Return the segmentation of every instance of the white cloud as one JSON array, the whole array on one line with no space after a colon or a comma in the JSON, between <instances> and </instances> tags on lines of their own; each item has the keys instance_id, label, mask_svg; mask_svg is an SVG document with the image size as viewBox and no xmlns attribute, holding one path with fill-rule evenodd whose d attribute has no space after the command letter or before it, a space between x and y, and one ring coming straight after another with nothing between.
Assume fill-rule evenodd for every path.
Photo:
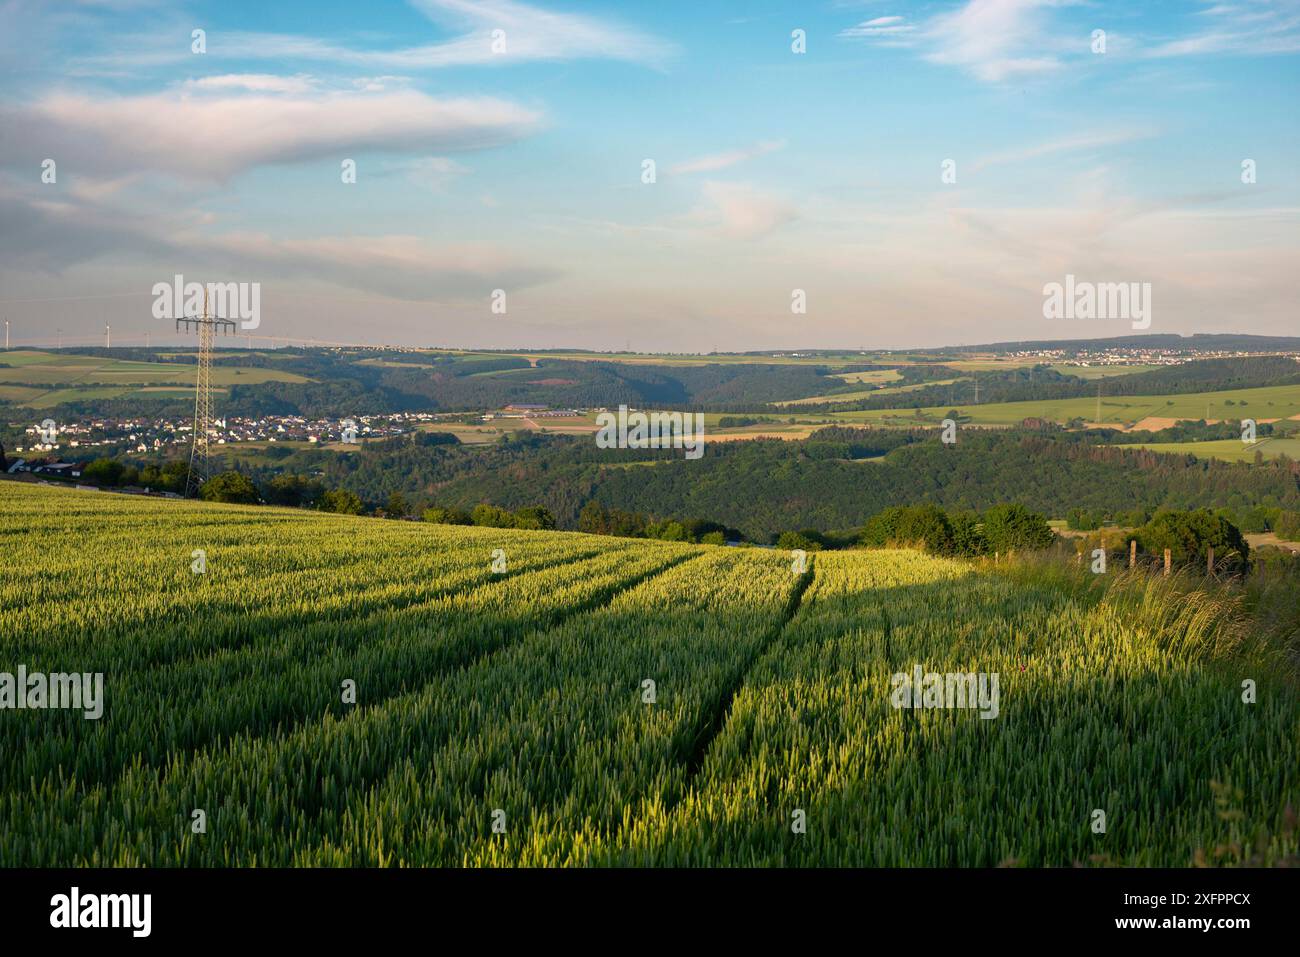
<instances>
[{"instance_id":1,"label":"white cloud","mask_svg":"<svg viewBox=\"0 0 1300 957\"><path fill-rule=\"evenodd\" d=\"M98 98L72 94L53 94L29 106L0 113L0 124L8 133L0 143L0 163L19 165L48 156L87 175L112 176L144 170L160 171L188 178L221 180L258 165L346 157L369 151L428 153L476 149L502 144L530 133L540 124L539 114L510 102L488 97L441 99L411 90L377 94L328 92L311 95L242 95L167 93L146 96Z\"/></svg>"},{"instance_id":2,"label":"white cloud","mask_svg":"<svg viewBox=\"0 0 1300 957\"><path fill-rule=\"evenodd\" d=\"M314 80L307 75L283 76L268 74L224 74L204 77L187 81L185 85L189 89L202 91L239 89L256 92L297 94L309 92L316 85Z\"/></svg>"},{"instance_id":3,"label":"white cloud","mask_svg":"<svg viewBox=\"0 0 1300 957\"><path fill-rule=\"evenodd\" d=\"M212 59L267 60L279 62L304 60L390 71L413 71L469 65L483 65L545 60L606 59L660 66L677 52L674 44L608 19L584 15L554 12L511 0L411 0L429 19L467 32L446 41L385 49L358 49L307 36L239 31L232 32L208 31L206 56ZM173 38L150 37L128 46L118 42L111 53L92 55L76 60L78 68L99 71L183 62L192 59L187 45L178 48ZM504 50L493 46L496 30L504 31Z\"/></svg>"},{"instance_id":4,"label":"white cloud","mask_svg":"<svg viewBox=\"0 0 1300 957\"><path fill-rule=\"evenodd\" d=\"M892 15L877 17L841 31L838 35L843 38L885 40L902 42L908 40L917 28L913 25L906 23L903 16Z\"/></svg>"},{"instance_id":5,"label":"white cloud","mask_svg":"<svg viewBox=\"0 0 1300 957\"><path fill-rule=\"evenodd\" d=\"M919 47L928 61L958 67L988 82L999 82L1021 76L1050 72L1060 65L1055 56L1047 52L1049 48L1037 12L1041 7L1062 5L1070 0L969 0L958 9L933 16L919 26L907 23L903 17L895 15L876 17L840 32L843 38L867 40L878 46Z\"/></svg>"},{"instance_id":6,"label":"white cloud","mask_svg":"<svg viewBox=\"0 0 1300 957\"><path fill-rule=\"evenodd\" d=\"M997 83L1051 73L1062 68L1069 57L1084 58L1090 54L1087 39L1091 32L1076 26L1054 28L1049 12L1062 8L1087 5L1085 0L967 0L961 6L914 25L897 15L876 17L841 31L841 37L868 41L878 46L915 47L927 61L958 68L986 82ZM1211 26L1187 36L1161 39L1107 31L1111 55L1163 58L1216 54L1260 55L1300 53L1300 0L1243 0L1239 4L1217 3L1197 12Z\"/></svg>"},{"instance_id":7,"label":"white cloud","mask_svg":"<svg viewBox=\"0 0 1300 957\"><path fill-rule=\"evenodd\" d=\"M751 147L699 157L681 162L670 167L669 172L673 174L687 174L699 172L711 172L730 167L744 161L782 149L785 145L785 141L761 141Z\"/></svg>"},{"instance_id":8,"label":"white cloud","mask_svg":"<svg viewBox=\"0 0 1300 957\"><path fill-rule=\"evenodd\" d=\"M1050 0L971 0L960 9L934 18L927 26L926 35L932 46L926 58L934 62L960 67L987 81L996 82L1023 75L1044 73L1056 69L1060 64L1055 57L1043 54L1047 48L1037 14L1041 7L1051 5Z\"/></svg>"}]
</instances>

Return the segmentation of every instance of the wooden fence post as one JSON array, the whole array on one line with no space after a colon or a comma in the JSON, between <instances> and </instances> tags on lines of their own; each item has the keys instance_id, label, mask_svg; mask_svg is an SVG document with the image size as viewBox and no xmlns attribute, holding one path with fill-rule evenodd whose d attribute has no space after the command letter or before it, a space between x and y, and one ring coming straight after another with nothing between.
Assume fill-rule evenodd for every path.
<instances>
[{"instance_id":1,"label":"wooden fence post","mask_svg":"<svg viewBox=\"0 0 1300 957\"><path fill-rule=\"evenodd\" d=\"M1171 550L1167 547L1164 551L1164 576L1169 576L1171 569Z\"/></svg>"},{"instance_id":2,"label":"wooden fence post","mask_svg":"<svg viewBox=\"0 0 1300 957\"><path fill-rule=\"evenodd\" d=\"M1214 560L1214 550L1213 546L1209 546L1207 550L1207 575L1213 578L1215 565Z\"/></svg>"},{"instance_id":3,"label":"wooden fence post","mask_svg":"<svg viewBox=\"0 0 1300 957\"><path fill-rule=\"evenodd\" d=\"M1130 540L1129 557L1129 561L1128 566L1130 570L1136 567L1136 556L1137 544L1135 539Z\"/></svg>"}]
</instances>

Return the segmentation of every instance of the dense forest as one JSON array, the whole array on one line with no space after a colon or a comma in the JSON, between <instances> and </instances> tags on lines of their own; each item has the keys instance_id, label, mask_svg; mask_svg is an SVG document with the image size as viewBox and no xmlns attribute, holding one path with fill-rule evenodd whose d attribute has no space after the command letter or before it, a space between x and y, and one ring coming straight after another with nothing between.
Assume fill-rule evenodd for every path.
<instances>
[{"instance_id":1,"label":"dense forest","mask_svg":"<svg viewBox=\"0 0 1300 957\"><path fill-rule=\"evenodd\" d=\"M689 462L671 451L601 450L588 440L524 433L488 447L460 446L430 436L368 444L348 456L326 451L287 453L251 473L261 481L281 471L317 475L326 487L348 488L366 502L381 503L397 491L419 504L467 509L484 502L513 510L537 504L551 511L561 528L574 528L587 502L659 518L706 518L735 528L758 542L790 529L841 530L857 526L887 506L927 502L955 509L982 510L1010 500L1055 518L1080 508L1102 515L1128 514L1135 509L1268 506L1300 511L1300 466L1285 459L1263 465L1231 464L1101 445L1097 436L1044 436L1024 431L964 435L959 446L943 446L934 430L884 430L831 428L802 441L759 440L711 444L705 457Z\"/></svg>"}]
</instances>

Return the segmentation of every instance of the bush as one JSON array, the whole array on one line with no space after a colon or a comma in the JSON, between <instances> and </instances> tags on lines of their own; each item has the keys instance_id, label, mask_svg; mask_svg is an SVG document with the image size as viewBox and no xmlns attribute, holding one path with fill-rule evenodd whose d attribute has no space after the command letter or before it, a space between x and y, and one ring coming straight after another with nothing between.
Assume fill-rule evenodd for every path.
<instances>
[{"instance_id":1,"label":"bush","mask_svg":"<svg viewBox=\"0 0 1300 957\"><path fill-rule=\"evenodd\" d=\"M190 467L187 460L173 460L166 463L161 472L161 480L164 490L183 492L188 484L190 473Z\"/></svg>"},{"instance_id":2,"label":"bush","mask_svg":"<svg viewBox=\"0 0 1300 957\"><path fill-rule=\"evenodd\" d=\"M864 527L860 540L863 544L878 547L890 545L921 545L927 550L942 554L952 553L954 546L954 537L951 523L944 511L936 506L928 504L915 506L895 506L886 509L871 518Z\"/></svg>"},{"instance_id":3,"label":"bush","mask_svg":"<svg viewBox=\"0 0 1300 957\"><path fill-rule=\"evenodd\" d=\"M1225 518L1206 509L1192 511L1168 511L1159 513L1148 523L1137 530L1135 535L1143 552L1162 558L1165 549L1170 549L1172 561L1179 565L1204 565L1209 548L1214 547L1216 566L1225 567L1232 573L1244 571L1249 564L1249 547L1238 528Z\"/></svg>"},{"instance_id":4,"label":"bush","mask_svg":"<svg viewBox=\"0 0 1300 957\"><path fill-rule=\"evenodd\" d=\"M226 471L204 482L199 491L199 497L205 501L247 504L257 504L261 499L256 487L248 477L236 471Z\"/></svg>"},{"instance_id":5,"label":"bush","mask_svg":"<svg viewBox=\"0 0 1300 957\"><path fill-rule=\"evenodd\" d=\"M707 533L700 537L700 544L719 545L726 545L726 537L720 530Z\"/></svg>"},{"instance_id":6,"label":"bush","mask_svg":"<svg viewBox=\"0 0 1300 957\"><path fill-rule=\"evenodd\" d=\"M122 463L110 458L100 458L93 461L82 469L82 479L103 486L115 486L120 483L124 470Z\"/></svg>"},{"instance_id":7,"label":"bush","mask_svg":"<svg viewBox=\"0 0 1300 957\"><path fill-rule=\"evenodd\" d=\"M456 508L446 508L434 506L423 510L423 520L430 523L467 526L475 524L469 512Z\"/></svg>"},{"instance_id":8,"label":"bush","mask_svg":"<svg viewBox=\"0 0 1300 957\"><path fill-rule=\"evenodd\" d=\"M307 506L314 506L318 504L325 490L322 484L305 476L286 474L274 476L264 489L264 498L269 504L294 507Z\"/></svg>"},{"instance_id":9,"label":"bush","mask_svg":"<svg viewBox=\"0 0 1300 957\"><path fill-rule=\"evenodd\" d=\"M555 516L547 509L541 506L527 506L518 510L514 514L514 527L527 530L553 530L556 526Z\"/></svg>"},{"instance_id":10,"label":"bush","mask_svg":"<svg viewBox=\"0 0 1300 957\"><path fill-rule=\"evenodd\" d=\"M802 532L786 531L779 536L776 543L777 548L784 550L820 551L824 547L821 541Z\"/></svg>"},{"instance_id":11,"label":"bush","mask_svg":"<svg viewBox=\"0 0 1300 957\"><path fill-rule=\"evenodd\" d=\"M954 554L966 557L976 557L989 553L988 542L984 534L979 515L973 511L949 516L952 530L952 550Z\"/></svg>"},{"instance_id":12,"label":"bush","mask_svg":"<svg viewBox=\"0 0 1300 957\"><path fill-rule=\"evenodd\" d=\"M353 492L342 489L325 491L321 497L319 506L322 511L343 514L359 515L363 509L363 504L360 498Z\"/></svg>"},{"instance_id":13,"label":"bush","mask_svg":"<svg viewBox=\"0 0 1300 957\"><path fill-rule=\"evenodd\" d=\"M1082 509L1073 509L1067 515L1067 527L1072 530L1085 531L1093 531L1099 529L1103 522L1103 517L1100 513L1092 512Z\"/></svg>"},{"instance_id":14,"label":"bush","mask_svg":"<svg viewBox=\"0 0 1300 957\"><path fill-rule=\"evenodd\" d=\"M1032 512L1020 504L1009 503L993 506L983 514L983 533L990 549L999 552L1028 549L1033 550L1047 548L1055 542L1055 535L1043 516Z\"/></svg>"},{"instance_id":15,"label":"bush","mask_svg":"<svg viewBox=\"0 0 1300 957\"><path fill-rule=\"evenodd\" d=\"M508 511L502 508L487 504L478 504L471 512L472 523L476 526L499 528L515 528L515 517Z\"/></svg>"},{"instance_id":16,"label":"bush","mask_svg":"<svg viewBox=\"0 0 1300 957\"><path fill-rule=\"evenodd\" d=\"M692 540L682 522L671 520L661 522L652 523L647 526L646 533L648 537L667 541L686 542Z\"/></svg>"}]
</instances>

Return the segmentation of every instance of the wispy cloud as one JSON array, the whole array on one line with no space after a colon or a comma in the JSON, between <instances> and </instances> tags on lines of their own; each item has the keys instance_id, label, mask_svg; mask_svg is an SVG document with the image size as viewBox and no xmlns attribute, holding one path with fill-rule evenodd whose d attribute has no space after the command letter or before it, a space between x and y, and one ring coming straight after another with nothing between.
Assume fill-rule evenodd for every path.
<instances>
[{"instance_id":1,"label":"wispy cloud","mask_svg":"<svg viewBox=\"0 0 1300 957\"><path fill-rule=\"evenodd\" d=\"M879 16L842 30L838 36L875 45L915 48L926 61L958 68L985 82L998 83L1050 74L1063 68L1071 58L1080 59L1088 55L1090 30L1058 22L1055 14L1067 8L1088 6L1084 0L968 0L959 7L914 23L899 15ZM1266 55L1300 52L1300 0L1240 0L1232 3L1214 3L1197 12L1196 20L1208 24L1183 37L1157 37L1109 31L1110 52L1128 57L1161 58L1217 54ZM1099 27L1110 18L1098 13Z\"/></svg>"},{"instance_id":2,"label":"wispy cloud","mask_svg":"<svg viewBox=\"0 0 1300 957\"><path fill-rule=\"evenodd\" d=\"M935 15L918 24L909 23L901 15L889 15L873 18L841 32L840 37L869 41L876 45L917 47L927 60L960 68L985 81L995 82L1053 71L1060 65L1058 59L1047 51L1050 47L1045 38L1039 13L1042 8L1059 5L1069 0L970 0L958 9Z\"/></svg>"},{"instance_id":3,"label":"wispy cloud","mask_svg":"<svg viewBox=\"0 0 1300 957\"><path fill-rule=\"evenodd\" d=\"M933 45L926 58L933 62L957 66L986 81L998 82L1012 78L1049 72L1061 66L1056 57L1047 54L1039 14L1043 7L1054 5L1050 0L972 0L963 7L951 13L938 16L927 25L926 38Z\"/></svg>"},{"instance_id":4,"label":"wispy cloud","mask_svg":"<svg viewBox=\"0 0 1300 957\"><path fill-rule=\"evenodd\" d=\"M511 0L412 0L413 5L435 23L466 31L449 40L419 45L364 49L302 35L240 31L228 32L210 31L207 36L207 56L216 62L225 59L284 62L309 61L384 71L417 71L452 67L552 60L606 59L661 66L678 50L673 44L610 19L577 14L559 13ZM187 47L178 48L173 38L158 39L145 37L133 44L116 42L113 52L82 57L77 65L92 72L125 67L158 66L192 59Z\"/></svg>"},{"instance_id":5,"label":"wispy cloud","mask_svg":"<svg viewBox=\"0 0 1300 957\"><path fill-rule=\"evenodd\" d=\"M203 77L186 81L186 87L192 90L206 91L213 90L243 90L268 93L306 93L315 87L315 81L307 75L283 76L268 74L226 74Z\"/></svg>"},{"instance_id":6,"label":"wispy cloud","mask_svg":"<svg viewBox=\"0 0 1300 957\"><path fill-rule=\"evenodd\" d=\"M906 22L904 17L895 15L874 18L845 29L839 33L839 37L855 39L871 39L891 42L898 44L910 42L917 26Z\"/></svg>"},{"instance_id":7,"label":"wispy cloud","mask_svg":"<svg viewBox=\"0 0 1300 957\"><path fill-rule=\"evenodd\" d=\"M29 106L0 112L0 164L29 164L47 156L89 175L112 176L149 170L198 179L221 180L258 165L345 157L368 151L419 153L473 150L512 141L537 129L541 119L538 113L501 99L484 97L440 99L412 90L383 93L326 92L310 95L191 95L182 91L135 97L100 97L55 93Z\"/></svg>"},{"instance_id":8,"label":"wispy cloud","mask_svg":"<svg viewBox=\"0 0 1300 957\"><path fill-rule=\"evenodd\" d=\"M1237 3L1216 3L1199 12L1213 25L1186 37L1167 40L1151 45L1144 55L1155 58L1221 54L1273 55L1300 52L1300 3L1295 0L1278 0L1271 2L1256 0L1243 0Z\"/></svg>"},{"instance_id":9,"label":"wispy cloud","mask_svg":"<svg viewBox=\"0 0 1300 957\"><path fill-rule=\"evenodd\" d=\"M780 150L787 144L783 141L762 141L747 148L702 156L681 162L670 167L669 172L673 174L688 174L702 172L711 172L730 167L751 159Z\"/></svg>"},{"instance_id":10,"label":"wispy cloud","mask_svg":"<svg viewBox=\"0 0 1300 957\"><path fill-rule=\"evenodd\" d=\"M971 165L974 171L993 166L1024 162L1055 154L1085 151L1149 138L1156 135L1156 130L1119 129L1085 133L1040 143L1018 149L992 154L978 159Z\"/></svg>"}]
</instances>

